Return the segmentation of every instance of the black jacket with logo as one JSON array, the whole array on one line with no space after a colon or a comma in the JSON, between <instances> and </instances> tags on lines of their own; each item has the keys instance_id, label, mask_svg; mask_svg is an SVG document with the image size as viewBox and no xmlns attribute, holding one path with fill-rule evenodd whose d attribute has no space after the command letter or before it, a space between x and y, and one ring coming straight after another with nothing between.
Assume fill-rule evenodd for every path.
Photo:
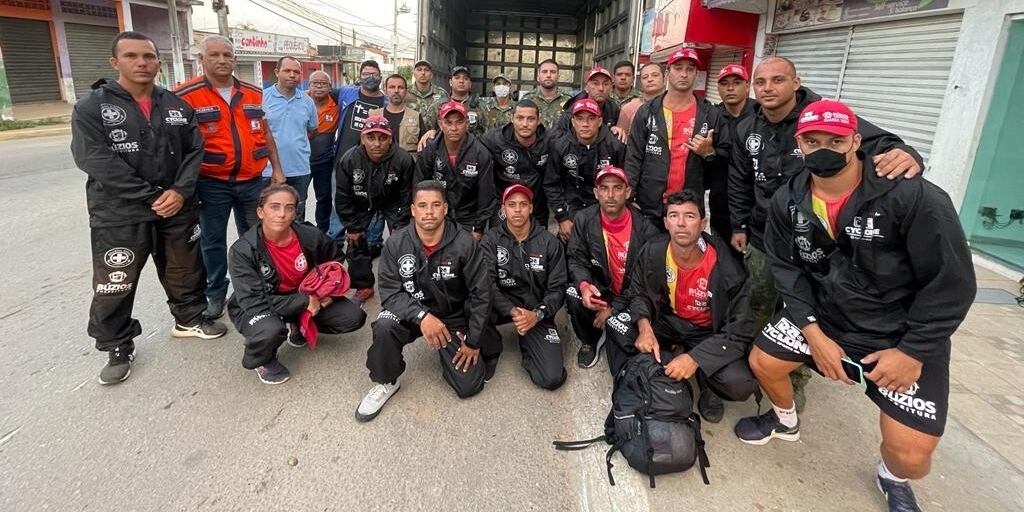
<instances>
[{"instance_id":1,"label":"black jacket with logo","mask_svg":"<svg viewBox=\"0 0 1024 512\"><path fill-rule=\"evenodd\" d=\"M616 310L620 310L628 306L628 300L622 296L617 297L611 289L612 281L604 235L602 228L599 205L593 205L583 210L576 216L567 246L567 254L570 278L574 286L578 289L584 280L600 289L602 299ZM622 286L622 292L629 290L635 262L639 252L645 243L660 232L640 212L628 204L626 208L627 214L632 215L629 247L627 247L626 268Z\"/></svg>"},{"instance_id":2,"label":"black jacket with logo","mask_svg":"<svg viewBox=\"0 0 1024 512\"><path fill-rule=\"evenodd\" d=\"M88 175L86 187L90 227L114 227L161 219L151 208L152 203L166 190L176 190L185 200L184 209L197 207L195 189L203 154L204 141L196 121L193 109L176 95L158 86L153 88L150 120L146 118L131 95L115 81L100 80L94 84L91 94L78 101L73 109L71 150L76 165Z\"/></svg>"},{"instance_id":3,"label":"black jacket with logo","mask_svg":"<svg viewBox=\"0 0 1024 512\"><path fill-rule=\"evenodd\" d=\"M796 93L797 103L793 110L779 123L772 123L765 117L759 105L754 107L754 115L738 120L732 135L732 152L729 164L729 182L728 187L731 224L734 232L746 232L749 237L749 243L760 250L764 250L763 236L767 215L773 194L793 176L803 170L803 160L795 138L798 118L804 107L822 98L810 90L802 86ZM858 130L862 137L861 151L869 155L876 155L894 149L902 149L914 157L923 168L923 160L916 150L906 144L897 136L883 130L858 116Z\"/></svg>"},{"instance_id":4,"label":"black jacket with logo","mask_svg":"<svg viewBox=\"0 0 1024 512\"><path fill-rule=\"evenodd\" d=\"M641 105L633 119L627 149L625 167L637 204L645 215L656 222L663 214L663 197L666 191L671 158L666 120L663 111L664 94ZM691 152L686 158L684 188L703 194L703 177L707 168L712 172L725 172L729 153L729 142L721 135L726 124L720 111L704 98L695 98L696 104L694 135L705 135L713 129L712 139L715 153L707 159Z\"/></svg>"},{"instance_id":5,"label":"black jacket with logo","mask_svg":"<svg viewBox=\"0 0 1024 512\"><path fill-rule=\"evenodd\" d=\"M450 217L467 230L483 233L486 229L487 223L496 211L498 203L491 154L484 145L480 143L474 135L467 133L457 152L454 169L451 165L443 134L436 137L425 146L417 162L417 175L414 184L424 180L437 180L445 186Z\"/></svg>"},{"instance_id":6,"label":"black jacket with logo","mask_svg":"<svg viewBox=\"0 0 1024 512\"><path fill-rule=\"evenodd\" d=\"M825 333L844 346L873 351L895 347L921 362L932 355L949 359L950 337L966 316L977 290L971 255L955 208L945 191L924 179L892 180L877 176L870 158L859 155L864 161L863 178L838 216L838 237L833 240L811 207L810 174L804 170L773 196L765 241L778 288L797 328L818 321Z\"/></svg>"},{"instance_id":7,"label":"black jacket with logo","mask_svg":"<svg viewBox=\"0 0 1024 512\"><path fill-rule=\"evenodd\" d=\"M367 154L364 146L361 144L352 148L338 160L336 168L336 209L339 217L349 232L365 232L374 214L381 211L395 230L410 222L411 193L415 171L415 161L409 153L393 144L380 163L373 162Z\"/></svg>"},{"instance_id":8,"label":"black jacket with logo","mask_svg":"<svg viewBox=\"0 0 1024 512\"><path fill-rule=\"evenodd\" d=\"M423 312L430 313L447 323L452 320L468 323L465 344L472 348L478 348L484 326L491 312L492 288L483 254L476 240L450 220L446 220L442 239L432 254L428 257L413 223L386 239L379 262L378 285L382 307L405 322L418 323L417 317Z\"/></svg>"},{"instance_id":9,"label":"black jacket with logo","mask_svg":"<svg viewBox=\"0 0 1024 512\"><path fill-rule=\"evenodd\" d=\"M594 179L599 171L610 164L621 168L625 164L626 146L612 134L607 126L602 126L594 143L590 145L580 143L572 127L567 131L553 133L550 139L549 157L545 171L544 186L545 195L557 221L572 220L576 212L597 203L593 190L595 186Z\"/></svg>"},{"instance_id":10,"label":"black jacket with logo","mask_svg":"<svg viewBox=\"0 0 1024 512\"><path fill-rule=\"evenodd\" d=\"M526 240L519 242L504 224L490 229L482 239L481 244L490 278L494 285L494 309L502 315L507 316L514 306L530 310L543 309L546 319L551 319L564 303L568 274L564 246L558 239L537 222L531 222L531 228Z\"/></svg>"},{"instance_id":11,"label":"black jacket with logo","mask_svg":"<svg viewBox=\"0 0 1024 512\"><path fill-rule=\"evenodd\" d=\"M750 310L747 292L744 286L747 274L742 262L730 256L730 246L716 235L701 233L704 243L714 247L717 257L708 282L708 297L712 318L711 329L697 326L678 316L672 309L669 298L668 275L666 257L669 240L668 235L662 235L646 244L637 255L630 287L626 293L630 300L630 312L634 319L647 318L653 322L664 321L670 323L682 337L704 338L689 353L707 375L713 374L731 362L745 357L750 343L757 331ZM658 340L662 345L670 345L675 340Z\"/></svg>"},{"instance_id":12,"label":"black jacket with logo","mask_svg":"<svg viewBox=\"0 0 1024 512\"><path fill-rule=\"evenodd\" d=\"M298 292L280 293L278 289L280 282L280 275L267 248L260 224L249 230L231 246L228 257L228 267L234 292L229 302L229 309L235 304L249 317L265 312L289 318L298 317L309 305L309 296ZM311 224L303 222L295 222L292 226L306 260L308 269L329 261L343 261L345 256L336 243Z\"/></svg>"},{"instance_id":13,"label":"black jacket with logo","mask_svg":"<svg viewBox=\"0 0 1024 512\"><path fill-rule=\"evenodd\" d=\"M555 130L566 132L571 128L572 108L576 101L589 98L589 94L583 91L570 98L564 103L563 112L555 125ZM603 103L599 104L602 112L602 118L603 124L609 128L616 125L621 111L620 105L614 100L610 93L608 98Z\"/></svg>"},{"instance_id":14,"label":"black jacket with logo","mask_svg":"<svg viewBox=\"0 0 1024 512\"><path fill-rule=\"evenodd\" d=\"M527 148L518 141L512 124L508 123L500 127L494 128L485 133L479 140L490 151L494 165L494 173L496 184L496 192L499 197L505 188L513 184L523 184L536 193L540 193L544 176L545 168L549 158L548 132L543 125L538 125L534 144Z\"/></svg>"}]
</instances>

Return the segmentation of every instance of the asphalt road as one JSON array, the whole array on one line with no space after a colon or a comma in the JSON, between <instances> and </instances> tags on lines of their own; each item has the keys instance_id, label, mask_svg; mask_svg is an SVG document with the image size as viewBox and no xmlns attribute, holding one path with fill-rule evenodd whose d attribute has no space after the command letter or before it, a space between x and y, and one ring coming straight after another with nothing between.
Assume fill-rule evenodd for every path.
<instances>
[{"instance_id":1,"label":"asphalt road","mask_svg":"<svg viewBox=\"0 0 1024 512\"><path fill-rule=\"evenodd\" d=\"M370 385L363 360L370 341L369 326L351 335L328 337L315 351L282 347L281 360L292 370L292 380L282 386L265 386L240 366L241 338L235 331L213 342L171 339L171 320L152 267L145 270L134 310L144 329L131 379L119 386L99 386L95 378L105 359L85 333L91 282L83 176L70 159L67 136L0 142L0 196L5 207L0 217L3 291L0 295L0 390L0 510L185 510L664 511L885 510L873 479L878 440L876 408L855 389L815 379L809 388L809 409L802 417L803 440L795 444L776 441L760 448L736 442L730 428L740 416L756 413L754 403L728 404L725 422L703 426L711 462L711 486L704 486L696 471L659 477L654 490L617 455L614 488L605 479L604 448L564 454L550 448L553 439L579 439L599 435L608 409L611 380L604 362L589 371L570 365L567 385L555 392L535 389L519 366L520 356L508 337L496 377L479 396L459 401L441 379L436 356L422 342L409 346L402 389L373 423L359 424L353 418L355 407ZM914 486L925 510L1024 510L1023 476L955 420L951 419L931 476ZM566 345L567 361L574 362L576 345ZM379 308L375 301L367 305L372 320Z\"/></svg>"}]
</instances>

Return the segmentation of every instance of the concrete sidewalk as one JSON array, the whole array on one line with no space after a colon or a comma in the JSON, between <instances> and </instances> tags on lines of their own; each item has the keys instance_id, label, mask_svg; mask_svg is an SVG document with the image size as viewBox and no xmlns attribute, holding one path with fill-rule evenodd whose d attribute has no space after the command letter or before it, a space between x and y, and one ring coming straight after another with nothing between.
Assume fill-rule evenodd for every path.
<instances>
[{"instance_id":1,"label":"concrete sidewalk","mask_svg":"<svg viewBox=\"0 0 1024 512\"><path fill-rule=\"evenodd\" d=\"M57 124L47 125L21 129L0 131L0 141L4 141L49 136L71 134L70 120L73 104L62 102L43 102L18 105L13 106L14 118L19 121L28 121L59 118L63 121Z\"/></svg>"}]
</instances>

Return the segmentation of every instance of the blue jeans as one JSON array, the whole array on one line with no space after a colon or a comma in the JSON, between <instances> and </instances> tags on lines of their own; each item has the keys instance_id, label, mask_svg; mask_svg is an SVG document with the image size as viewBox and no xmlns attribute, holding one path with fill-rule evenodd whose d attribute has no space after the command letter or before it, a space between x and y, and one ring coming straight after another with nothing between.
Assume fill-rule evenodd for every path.
<instances>
[{"instance_id":1,"label":"blue jeans","mask_svg":"<svg viewBox=\"0 0 1024 512\"><path fill-rule=\"evenodd\" d=\"M296 189L299 195L299 201L296 207L296 220L300 222L305 221L306 207L306 202L308 195L309 186L311 181L312 176L308 174L299 176L286 177L286 184L290 185ZM263 179L264 187L271 185L270 178L265 177Z\"/></svg>"},{"instance_id":2,"label":"blue jeans","mask_svg":"<svg viewBox=\"0 0 1024 512\"><path fill-rule=\"evenodd\" d=\"M373 217L367 228L366 238L368 245L379 247L383 245L383 235L385 224L384 216L378 211Z\"/></svg>"},{"instance_id":3,"label":"blue jeans","mask_svg":"<svg viewBox=\"0 0 1024 512\"><path fill-rule=\"evenodd\" d=\"M206 295L208 300L223 300L226 296L228 284L227 275L227 226L229 217L234 210L235 223L239 238L258 223L256 211L260 193L264 187L263 179L259 178L233 183L209 177L200 176L197 185L197 194L200 201L199 217L201 228L201 245L207 280Z\"/></svg>"},{"instance_id":4,"label":"blue jeans","mask_svg":"<svg viewBox=\"0 0 1024 512\"><path fill-rule=\"evenodd\" d=\"M316 202L315 211L315 224L325 234L329 232L331 221L331 216L334 209L333 199L335 186L333 181L334 175L334 169L333 160L318 164L312 165L311 169L312 183Z\"/></svg>"}]
</instances>

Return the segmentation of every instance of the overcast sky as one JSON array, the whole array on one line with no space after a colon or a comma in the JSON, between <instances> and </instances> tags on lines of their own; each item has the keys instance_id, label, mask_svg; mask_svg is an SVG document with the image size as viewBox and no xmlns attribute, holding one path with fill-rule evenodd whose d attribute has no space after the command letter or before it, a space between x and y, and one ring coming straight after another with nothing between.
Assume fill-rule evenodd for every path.
<instances>
[{"instance_id":1,"label":"overcast sky","mask_svg":"<svg viewBox=\"0 0 1024 512\"><path fill-rule=\"evenodd\" d=\"M338 21L345 27L345 44L351 44L351 29L356 30L359 43L364 37L359 33L366 33L370 39L390 47L393 24L393 0L292 0L299 4L333 19L331 31L294 15L287 17L276 13L284 12L284 8L272 4L287 4L289 0L225 0L229 8L228 22L231 27L246 23L253 24L258 31L297 36L309 37L311 44L338 44ZM399 38L399 53L412 56L416 25L416 12L419 0L398 0L399 7L405 2L412 12L398 16ZM195 30L217 31L217 18L211 6L212 0L205 0L206 5L193 7L193 26Z\"/></svg>"}]
</instances>

